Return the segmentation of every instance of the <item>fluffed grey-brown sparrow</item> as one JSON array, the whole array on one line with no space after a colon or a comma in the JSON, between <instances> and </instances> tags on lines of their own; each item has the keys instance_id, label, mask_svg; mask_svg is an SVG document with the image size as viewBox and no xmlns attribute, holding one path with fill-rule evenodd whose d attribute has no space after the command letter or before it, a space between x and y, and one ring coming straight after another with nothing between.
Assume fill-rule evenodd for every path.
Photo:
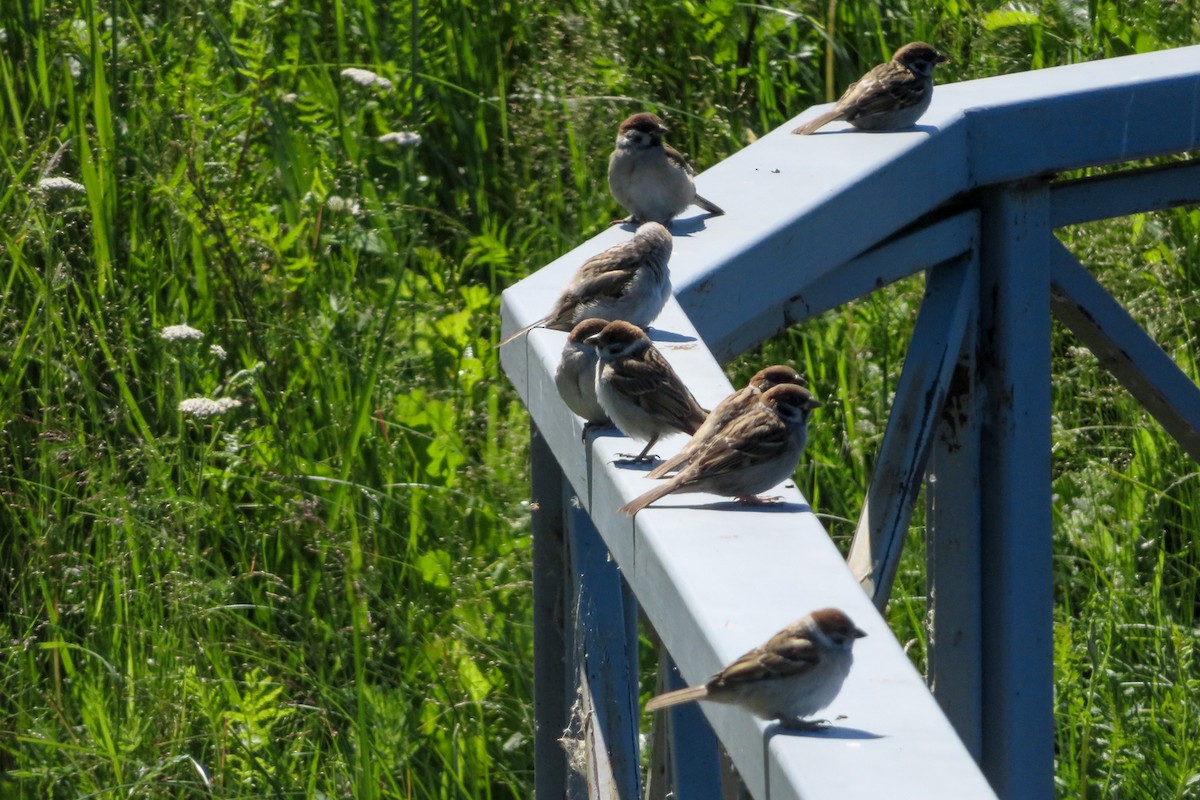
<instances>
[{"instance_id":1,"label":"fluffed grey-brown sparrow","mask_svg":"<svg viewBox=\"0 0 1200 800\"><path fill-rule=\"evenodd\" d=\"M735 418L757 403L762 393L777 385L791 384L803 387L807 385L803 376L791 367L784 365L773 365L757 372L746 386L725 398L709 414L705 422L684 447L679 454L660 464L647 474L647 478L663 478L683 467Z\"/></svg>"},{"instance_id":2,"label":"fluffed grey-brown sparrow","mask_svg":"<svg viewBox=\"0 0 1200 800\"><path fill-rule=\"evenodd\" d=\"M596 373L599 357L595 347L585 343L587 339L600 333L608 324L607 319L589 318L577 323L568 336L555 375L555 383L560 395L571 410L586 421L589 426L607 424L609 420L596 395Z\"/></svg>"},{"instance_id":3,"label":"fluffed grey-brown sparrow","mask_svg":"<svg viewBox=\"0 0 1200 800\"><path fill-rule=\"evenodd\" d=\"M670 224L671 220L693 203L715 216L724 214L724 210L696 193L693 169L679 152L663 142L663 136L668 130L661 118L651 113L638 113L627 118L619 127L615 148L609 159L608 180L612 195L631 215L626 221L636 223L647 220Z\"/></svg>"},{"instance_id":4,"label":"fluffed grey-brown sparrow","mask_svg":"<svg viewBox=\"0 0 1200 800\"><path fill-rule=\"evenodd\" d=\"M632 461L642 463L652 459L647 454L660 437L674 432L692 434L704 423L707 412L701 408L682 380L642 330L626 321L618 320L609 323L599 334L585 340L597 349L600 364L596 374L596 393L600 404L614 424L629 438L648 441L645 447Z\"/></svg>"},{"instance_id":5,"label":"fluffed grey-brown sparrow","mask_svg":"<svg viewBox=\"0 0 1200 800\"><path fill-rule=\"evenodd\" d=\"M763 393L758 402L730 421L723 431L710 440L676 475L621 507L621 512L631 515L670 493L706 492L734 497L743 504L765 504L775 501L756 496L793 476L807 441L808 421L812 410L821 405L805 388L785 383Z\"/></svg>"},{"instance_id":6,"label":"fluffed grey-brown sparrow","mask_svg":"<svg viewBox=\"0 0 1200 800\"><path fill-rule=\"evenodd\" d=\"M834 108L793 130L794 134L807 135L835 120L845 120L856 128L867 131L895 131L912 127L930 105L933 91L933 73L935 65L946 62L948 58L924 42L913 42L897 50L891 61L873 68L845 91Z\"/></svg>"},{"instance_id":7,"label":"fluffed grey-brown sparrow","mask_svg":"<svg viewBox=\"0 0 1200 800\"><path fill-rule=\"evenodd\" d=\"M614 320L621 319L643 328L658 316L671 293L668 263L673 247L671 233L658 222L647 222L639 226L632 239L609 248L587 260L577 271L547 316L513 333L501 342L501 347L534 327L545 327L555 330L568 331L581 320L592 317Z\"/></svg>"},{"instance_id":8,"label":"fluffed grey-brown sparrow","mask_svg":"<svg viewBox=\"0 0 1200 800\"><path fill-rule=\"evenodd\" d=\"M835 608L823 608L803 617L776 634L764 644L749 651L703 684L662 694L649 700L645 710L654 711L687 702L702 700L737 705L764 719L777 720L785 727L810 730L822 723L805 719L828 706L838 694L853 663L852 647L856 639L866 636L843 611Z\"/></svg>"}]
</instances>

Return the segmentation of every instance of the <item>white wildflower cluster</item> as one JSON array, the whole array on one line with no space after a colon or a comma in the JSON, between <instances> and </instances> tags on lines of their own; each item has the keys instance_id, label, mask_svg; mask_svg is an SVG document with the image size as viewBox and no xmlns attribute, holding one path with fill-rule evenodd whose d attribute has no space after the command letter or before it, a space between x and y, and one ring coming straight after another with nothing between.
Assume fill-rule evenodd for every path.
<instances>
[{"instance_id":1,"label":"white wildflower cluster","mask_svg":"<svg viewBox=\"0 0 1200 800\"><path fill-rule=\"evenodd\" d=\"M382 135L378 137L377 141L386 144L393 144L403 147L414 147L418 145L422 142L422 137L418 134L414 132L404 131L394 131Z\"/></svg>"},{"instance_id":2,"label":"white wildflower cluster","mask_svg":"<svg viewBox=\"0 0 1200 800\"><path fill-rule=\"evenodd\" d=\"M67 192L86 193L86 188L81 184L68 178L60 176L44 177L38 183L37 188L42 191L47 193L56 192Z\"/></svg>"},{"instance_id":3,"label":"white wildflower cluster","mask_svg":"<svg viewBox=\"0 0 1200 800\"><path fill-rule=\"evenodd\" d=\"M161 338L169 342L186 341L197 341L203 338L203 332L188 325L170 325L163 328L160 332Z\"/></svg>"},{"instance_id":4,"label":"white wildflower cluster","mask_svg":"<svg viewBox=\"0 0 1200 800\"><path fill-rule=\"evenodd\" d=\"M346 198L336 195L332 195L327 198L325 205L328 209L335 213L343 213L358 217L361 213L361 208L359 204L356 200Z\"/></svg>"},{"instance_id":5,"label":"white wildflower cluster","mask_svg":"<svg viewBox=\"0 0 1200 800\"><path fill-rule=\"evenodd\" d=\"M210 354L219 360L225 360L227 356L226 350L218 344L211 344L209 350Z\"/></svg>"},{"instance_id":6,"label":"white wildflower cluster","mask_svg":"<svg viewBox=\"0 0 1200 800\"><path fill-rule=\"evenodd\" d=\"M195 397L182 400L178 406L178 411L188 416L199 418L207 418L220 415L241 405L239 400L229 397L214 399L203 397Z\"/></svg>"},{"instance_id":7,"label":"white wildflower cluster","mask_svg":"<svg viewBox=\"0 0 1200 800\"><path fill-rule=\"evenodd\" d=\"M377 86L383 89L391 89L393 85L391 81L369 70L351 67L343 69L341 73L342 77L346 78L363 86Z\"/></svg>"}]
</instances>

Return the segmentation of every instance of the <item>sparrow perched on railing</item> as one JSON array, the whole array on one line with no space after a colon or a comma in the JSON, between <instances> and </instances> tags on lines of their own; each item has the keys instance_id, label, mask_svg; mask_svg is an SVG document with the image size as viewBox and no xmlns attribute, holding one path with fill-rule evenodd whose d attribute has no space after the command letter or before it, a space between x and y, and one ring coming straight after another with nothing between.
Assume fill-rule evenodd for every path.
<instances>
[{"instance_id":1,"label":"sparrow perched on railing","mask_svg":"<svg viewBox=\"0 0 1200 800\"><path fill-rule=\"evenodd\" d=\"M891 61L875 67L845 91L834 108L793 130L793 134L810 134L833 120L845 120L858 129L869 131L895 131L912 127L929 106L933 91L933 69L948 59L931 46L922 42L913 42L897 50Z\"/></svg>"},{"instance_id":2,"label":"sparrow perched on railing","mask_svg":"<svg viewBox=\"0 0 1200 800\"><path fill-rule=\"evenodd\" d=\"M705 492L734 497L744 504L766 504L775 500L756 496L793 476L807 441L807 428L811 411L821 405L805 388L785 383L764 392L758 402L728 423L723 432L714 437L672 478L621 507L621 512L631 515L670 493Z\"/></svg>"},{"instance_id":3,"label":"sparrow perched on railing","mask_svg":"<svg viewBox=\"0 0 1200 800\"><path fill-rule=\"evenodd\" d=\"M783 629L764 644L746 653L702 685L664 693L647 702L646 710L650 712L687 702L702 700L738 705L763 719L778 719L783 726L798 729L811 729L823 723L804 719L829 705L838 694L852 665L852 649L855 639L866 636L843 611L835 608L825 608L813 612Z\"/></svg>"},{"instance_id":4,"label":"sparrow perched on railing","mask_svg":"<svg viewBox=\"0 0 1200 800\"><path fill-rule=\"evenodd\" d=\"M585 343L587 339L600 333L608 324L607 319L589 318L577 324L571 331L564 346L559 364L555 374L555 384L566 405L576 414L586 420L588 426L607 424L609 420L596 395L596 374L599 357L595 347Z\"/></svg>"},{"instance_id":5,"label":"sparrow perched on railing","mask_svg":"<svg viewBox=\"0 0 1200 800\"><path fill-rule=\"evenodd\" d=\"M545 327L555 330L568 331L581 320L592 317L607 319L621 319L643 328L658 316L671 293L668 263L673 247L671 235L664 226L656 222L647 222L639 226L632 239L609 248L585 261L559 296L552 310L547 316L516 331L501 342L500 347L535 327Z\"/></svg>"},{"instance_id":6,"label":"sparrow perched on railing","mask_svg":"<svg viewBox=\"0 0 1200 800\"><path fill-rule=\"evenodd\" d=\"M707 414L699 405L676 372L640 328L625 321L618 320L610 323L598 334L585 341L596 348L600 362L596 378L596 393L600 404L614 424L630 438L648 441L646 447L631 460L641 464L653 459L647 454L661 436L678 432L692 435L703 423Z\"/></svg>"},{"instance_id":7,"label":"sparrow perched on railing","mask_svg":"<svg viewBox=\"0 0 1200 800\"><path fill-rule=\"evenodd\" d=\"M646 220L656 221L665 225L693 203L715 216L725 214L722 209L696 193L693 169L679 152L663 142L663 136L668 130L661 118L651 113L638 113L629 117L620 125L614 150L609 159L608 180L612 195L631 215L626 221L636 223Z\"/></svg>"},{"instance_id":8,"label":"sparrow perched on railing","mask_svg":"<svg viewBox=\"0 0 1200 800\"><path fill-rule=\"evenodd\" d=\"M646 477L651 478L663 478L683 467L733 420L757 403L762 393L777 385L790 384L805 387L806 382L802 375L791 367L784 365L773 365L757 372L746 386L725 398L710 412L705 422L677 455L655 467Z\"/></svg>"}]
</instances>

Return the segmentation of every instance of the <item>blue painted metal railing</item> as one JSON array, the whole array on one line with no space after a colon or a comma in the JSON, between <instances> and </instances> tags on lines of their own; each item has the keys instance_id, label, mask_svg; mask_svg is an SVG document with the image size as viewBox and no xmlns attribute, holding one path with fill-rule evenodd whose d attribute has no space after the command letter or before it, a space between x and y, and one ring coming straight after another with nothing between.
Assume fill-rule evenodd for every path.
<instances>
[{"instance_id":1,"label":"blue painted metal railing","mask_svg":"<svg viewBox=\"0 0 1200 800\"><path fill-rule=\"evenodd\" d=\"M674 716L657 738L672 758L652 760L650 793L688 798L730 796L718 773L715 734L754 798L955 797L1049 798L1053 791L1050 504L1050 312L1096 354L1192 456L1200 459L1200 391L1052 235L1060 226L1200 201L1200 165L1194 160L1062 182L1056 172L1200 150L1200 47L1195 47L937 87L932 108L912 132L871 135L836 130L802 138L789 135L795 119L700 176L701 191L727 208L726 217L677 219L671 271L677 297L655 324L661 348L703 404L712 405L731 389L717 365L794 324L915 272L926 271L926 291L850 556L844 562L797 490L789 486L782 509L747 510L690 496L665 500L630 520L615 509L644 490L641 474L612 465L624 440L602 432L581 444L581 424L558 399L552 377L565 334L539 330L505 348L501 360L533 418L536 778L538 796L636 797L643 791L638 759L637 614L640 608L684 677L698 682L805 611L841 605L871 635L856 646L856 666L829 714L845 716L823 735L784 735L732 707L704 706L705 727L693 709ZM928 692L876 610L886 604L912 507L925 480L930 617ZM502 303L506 331L538 319L582 260L629 235L614 229L585 244L508 290Z\"/></svg>"}]
</instances>

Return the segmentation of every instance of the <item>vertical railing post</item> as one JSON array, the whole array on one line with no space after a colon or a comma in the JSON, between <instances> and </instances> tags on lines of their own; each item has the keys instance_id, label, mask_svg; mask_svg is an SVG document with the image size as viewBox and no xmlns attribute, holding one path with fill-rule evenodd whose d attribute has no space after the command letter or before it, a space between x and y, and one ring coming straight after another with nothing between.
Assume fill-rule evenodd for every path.
<instances>
[{"instance_id":1,"label":"vertical railing post","mask_svg":"<svg viewBox=\"0 0 1200 800\"><path fill-rule=\"evenodd\" d=\"M648 797L675 797L693 800L720 800L722 796L722 778L720 745L697 702L674 707L658 715L654 721L650 780ZM686 685L666 650L660 644L657 693L682 688Z\"/></svg>"},{"instance_id":2,"label":"vertical railing post","mask_svg":"<svg viewBox=\"0 0 1200 800\"><path fill-rule=\"evenodd\" d=\"M567 508L567 533L573 588L569 596L574 605L574 635L567 661L575 678L575 710L563 743L572 749L572 763L586 770L588 800L637 800L642 796L640 771L637 612L637 602L586 511L574 504Z\"/></svg>"},{"instance_id":3,"label":"vertical railing post","mask_svg":"<svg viewBox=\"0 0 1200 800\"><path fill-rule=\"evenodd\" d=\"M568 772L565 752L558 742L568 723L570 704L566 679L567 654L566 629L566 555L563 505L564 481L560 468L549 446L536 427L531 426L532 550L534 665L534 713L535 793L538 798L556 798L564 796Z\"/></svg>"},{"instance_id":4,"label":"vertical railing post","mask_svg":"<svg viewBox=\"0 0 1200 800\"><path fill-rule=\"evenodd\" d=\"M933 694L971 755L980 762L982 749L982 678L980 565L981 527L980 504L980 427L974 351L974 324L968 326L961 356L953 374L929 457L926 487L926 549L929 622L926 677Z\"/></svg>"},{"instance_id":5,"label":"vertical railing post","mask_svg":"<svg viewBox=\"0 0 1200 800\"><path fill-rule=\"evenodd\" d=\"M1050 370L1049 193L1046 181L1037 180L985 190L982 194L980 308L978 363L985 409L981 438L981 541L983 770L1003 800L1052 798L1054 735L1053 719Z\"/></svg>"}]
</instances>

